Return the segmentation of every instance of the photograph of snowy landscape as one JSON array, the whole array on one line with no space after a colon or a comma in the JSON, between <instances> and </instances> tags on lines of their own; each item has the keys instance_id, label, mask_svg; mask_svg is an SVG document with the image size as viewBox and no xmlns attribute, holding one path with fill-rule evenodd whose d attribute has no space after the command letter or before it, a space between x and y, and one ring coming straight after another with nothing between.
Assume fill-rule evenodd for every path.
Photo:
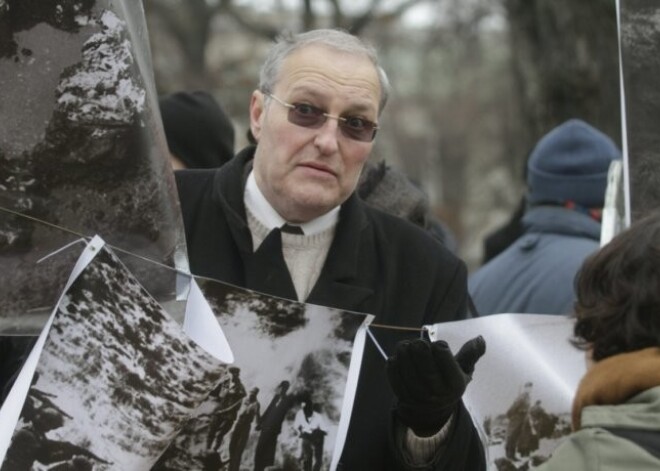
<instances>
[{"instance_id":1,"label":"photograph of snowy landscape","mask_svg":"<svg viewBox=\"0 0 660 471\"><path fill-rule=\"evenodd\" d=\"M71 466L63 469L126 470L148 470L168 446L184 422L216 386L229 374L227 367L200 349L150 296L112 253L104 248L89 264L67 291L59 304L18 423L1 469L5 471L24 469L46 469L45 465Z\"/></svg>"},{"instance_id":2,"label":"photograph of snowy landscape","mask_svg":"<svg viewBox=\"0 0 660 471\"><path fill-rule=\"evenodd\" d=\"M186 259L185 243L173 176L159 114L141 2L94 0L24 2L11 0L0 4L0 82L3 92L0 113L0 264L7 269L0 271L0 298L4 301L0 319L0 333L37 335L58 299L70 268L68 257L52 258L37 266L38 260L81 236L100 235L111 245L172 267ZM174 296L174 277L172 272L148 270L155 267L135 264L136 258L118 253L131 271L158 301Z\"/></svg>"},{"instance_id":3,"label":"photograph of snowy landscape","mask_svg":"<svg viewBox=\"0 0 660 471\"><path fill-rule=\"evenodd\" d=\"M115 470L265 469L274 465L289 470L301 470L316 464L327 470L344 443L364 346L365 328L372 317L280 299L206 279L198 280L232 351L234 362L223 364L189 338L181 324L164 311L107 246L99 249L90 244L84 252L95 254L63 295L56 309L25 400L0 470L33 469L74 469Z\"/></svg>"}]
</instances>

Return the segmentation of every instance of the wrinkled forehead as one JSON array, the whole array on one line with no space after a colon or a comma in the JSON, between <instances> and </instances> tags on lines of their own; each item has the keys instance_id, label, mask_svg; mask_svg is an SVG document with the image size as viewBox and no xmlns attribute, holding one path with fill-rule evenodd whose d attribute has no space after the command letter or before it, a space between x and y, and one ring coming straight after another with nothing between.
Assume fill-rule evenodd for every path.
<instances>
[{"instance_id":1,"label":"wrinkled forehead","mask_svg":"<svg viewBox=\"0 0 660 471\"><path fill-rule=\"evenodd\" d=\"M320 44L310 44L295 50L284 59L275 84L277 90L307 89L321 94L325 92L351 96L362 101L371 102L373 107L377 110L381 94L381 88L377 68L365 53L344 51Z\"/></svg>"}]
</instances>

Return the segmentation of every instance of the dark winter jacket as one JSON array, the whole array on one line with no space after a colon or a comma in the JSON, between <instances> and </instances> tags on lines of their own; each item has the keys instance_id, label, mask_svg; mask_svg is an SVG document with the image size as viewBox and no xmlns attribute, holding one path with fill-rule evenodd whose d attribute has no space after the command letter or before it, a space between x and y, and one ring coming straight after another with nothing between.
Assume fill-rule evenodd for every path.
<instances>
[{"instance_id":1,"label":"dark winter jacket","mask_svg":"<svg viewBox=\"0 0 660 471\"><path fill-rule=\"evenodd\" d=\"M470 277L469 288L478 313L484 315L503 313L567 314L572 313L575 297L573 287L574 278L585 258L599 248L601 224L585 214L573 210L552 206L540 206L528 211L523 218L524 234L503 252L479 269Z\"/></svg>"},{"instance_id":2,"label":"dark winter jacket","mask_svg":"<svg viewBox=\"0 0 660 471\"><path fill-rule=\"evenodd\" d=\"M335 236L319 278L306 302L340 309L374 314L376 324L418 328L422 325L465 318L467 294L465 265L423 230L403 220L368 207L354 194L342 206ZM253 254L251 235L247 224L243 199L244 188L254 149L249 147L219 170L184 170L176 173L186 233L191 270L194 274L211 278L295 301L296 293L280 249L264 242ZM342 471L421 469L485 471L485 460L481 443L468 413L461 406L446 445L431 468L410 468L397 464L391 445L391 410L394 399L386 378L385 360L369 340L366 345L348 434L339 467ZM392 352L396 341L416 334L374 327L373 332L386 353Z\"/></svg>"}]
</instances>

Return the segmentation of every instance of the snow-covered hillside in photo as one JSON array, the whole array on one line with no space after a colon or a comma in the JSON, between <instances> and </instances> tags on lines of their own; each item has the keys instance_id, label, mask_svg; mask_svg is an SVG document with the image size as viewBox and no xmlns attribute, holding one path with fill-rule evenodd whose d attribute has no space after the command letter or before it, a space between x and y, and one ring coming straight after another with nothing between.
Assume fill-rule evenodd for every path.
<instances>
[{"instance_id":1,"label":"snow-covered hillside in photo","mask_svg":"<svg viewBox=\"0 0 660 471\"><path fill-rule=\"evenodd\" d=\"M148 469L166 448L182 424L226 373L226 367L198 347L184 333L180 326L168 316L112 254L104 248L93 260L73 284L61 301L37 368L33 391L37 404L44 393L51 395L53 404L65 414L64 425L48 433L48 438L65 441L83 447L111 464L96 463L94 469L132 470Z\"/></svg>"}]
</instances>

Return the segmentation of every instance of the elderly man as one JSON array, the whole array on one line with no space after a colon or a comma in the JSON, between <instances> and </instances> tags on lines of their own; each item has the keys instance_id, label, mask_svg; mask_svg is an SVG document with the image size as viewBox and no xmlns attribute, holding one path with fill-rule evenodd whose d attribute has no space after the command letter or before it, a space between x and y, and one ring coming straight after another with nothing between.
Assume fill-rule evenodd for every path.
<instances>
[{"instance_id":1,"label":"elderly man","mask_svg":"<svg viewBox=\"0 0 660 471\"><path fill-rule=\"evenodd\" d=\"M195 274L285 298L375 315L376 322L404 329L373 329L380 345L390 357L386 362L372 341L366 344L348 434L338 468L344 470L432 469L457 471L486 469L483 448L471 420L460 399L485 344L480 337L467 343L454 357L445 342L431 343L422 339L402 340L406 328L414 329L426 324L463 319L466 315L467 294L465 265L424 231L403 220L366 206L354 192L378 128L378 119L388 98L388 81L373 49L352 35L336 30L318 30L278 39L262 67L259 88L253 92L250 104L250 130L257 144L244 150L219 170L188 170L176 172L192 268Z\"/></svg>"}]
</instances>

